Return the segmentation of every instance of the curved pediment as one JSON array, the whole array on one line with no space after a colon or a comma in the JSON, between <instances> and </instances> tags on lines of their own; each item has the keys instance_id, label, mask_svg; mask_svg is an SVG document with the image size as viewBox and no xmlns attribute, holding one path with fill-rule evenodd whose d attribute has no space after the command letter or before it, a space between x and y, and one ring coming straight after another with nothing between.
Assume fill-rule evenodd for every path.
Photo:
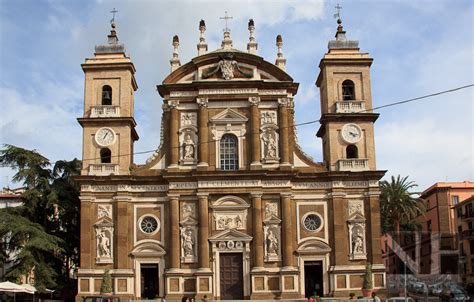
<instances>
[{"instance_id":1,"label":"curved pediment","mask_svg":"<svg viewBox=\"0 0 474 302\"><path fill-rule=\"evenodd\" d=\"M293 80L287 73L275 65L265 60L259 56L235 50L218 50L194 58L189 62L183 65L178 68L165 78L162 84L190 83L195 81L204 82L227 81L239 81L258 80L279 82L278 81L292 82Z\"/></svg>"},{"instance_id":2,"label":"curved pediment","mask_svg":"<svg viewBox=\"0 0 474 302\"><path fill-rule=\"evenodd\" d=\"M245 200L239 197L231 195L227 195L220 198L213 203L210 207L217 210L233 210L249 208L250 206Z\"/></svg>"},{"instance_id":3,"label":"curved pediment","mask_svg":"<svg viewBox=\"0 0 474 302\"><path fill-rule=\"evenodd\" d=\"M158 243L154 242L143 242L138 245L134 248L130 254L136 257L160 257L165 256L166 252L163 247L161 247Z\"/></svg>"},{"instance_id":4,"label":"curved pediment","mask_svg":"<svg viewBox=\"0 0 474 302\"><path fill-rule=\"evenodd\" d=\"M319 240L314 239L312 240L308 240L303 243L298 247L297 252L300 254L325 254L331 252L331 247L326 243Z\"/></svg>"}]
</instances>

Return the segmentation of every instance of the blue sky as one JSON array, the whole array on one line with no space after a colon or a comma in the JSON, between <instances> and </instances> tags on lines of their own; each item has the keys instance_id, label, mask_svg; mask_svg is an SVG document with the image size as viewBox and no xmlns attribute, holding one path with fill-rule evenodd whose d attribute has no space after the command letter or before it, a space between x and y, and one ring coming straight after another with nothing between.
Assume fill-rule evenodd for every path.
<instances>
[{"instance_id":1,"label":"blue sky","mask_svg":"<svg viewBox=\"0 0 474 302\"><path fill-rule=\"evenodd\" d=\"M247 21L251 18L255 19L258 54L273 63L276 57L275 36L282 33L284 44L283 49L287 62L287 71L301 87L295 99L297 123L315 120L320 116L319 93L314 83L319 72L319 61L327 50L327 42L335 37L336 23L334 17L336 1L297 0L291 1L153 1L149 0L108 1L0 0L0 98L2 114L0 121L0 142L37 150L51 160L81 158L82 129L75 119L82 115L84 77L80 65L86 57L93 57L94 45L104 43L110 28L111 11L114 7L119 11L116 17L118 35L136 66L139 89L136 95L136 117L140 139L135 146L136 151L155 150L159 144L159 130L162 101L155 88L170 72L169 60L172 54L171 39L176 33L180 38L180 57L182 65L197 55L196 45L199 39L198 23L201 18L206 21L209 51L220 47L224 22L218 18L226 11L234 18L228 22L235 48L245 50L248 38ZM343 24L349 39L359 40L361 51L368 52L374 59L371 72L373 103L377 106L474 83L473 36L473 0L417 0L353 1L341 0ZM474 88L464 90L408 104L379 110L380 117L375 126L378 169L388 170L387 175L408 175L423 189L437 181L454 181L473 180L474 120ZM322 161L321 142L315 135L319 124L298 127L299 140L304 150L317 161ZM5 186L12 173L8 168L0 168L0 185ZM151 153L134 159L142 164Z\"/></svg>"}]
</instances>

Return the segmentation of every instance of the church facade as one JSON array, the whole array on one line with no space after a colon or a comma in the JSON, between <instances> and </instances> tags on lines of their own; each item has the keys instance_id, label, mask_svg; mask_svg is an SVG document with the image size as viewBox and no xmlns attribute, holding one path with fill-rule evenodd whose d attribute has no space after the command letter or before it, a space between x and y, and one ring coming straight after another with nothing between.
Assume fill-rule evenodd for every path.
<instances>
[{"instance_id":1,"label":"church facade","mask_svg":"<svg viewBox=\"0 0 474 302\"><path fill-rule=\"evenodd\" d=\"M78 271L78 298L99 293L105 269L111 273L114 294L123 297L180 299L184 296L214 299L300 299L311 295L347 297L350 292L360 293L367 264L372 264L372 281L376 291L385 287L385 270L381 257L380 239L379 180L385 172L375 169L374 123L379 115L372 112L370 76L371 57L366 53L360 52L357 41L347 40L340 20L335 40L329 42L328 52L322 58L316 84L320 89L321 125L316 135L322 139L323 162L315 162L300 149L297 140L294 112L298 84L285 71L282 36L277 37L278 54L274 65L257 55L254 23L250 19L247 52L234 49L229 31L225 32L220 50L208 51L205 36L205 22L201 21L197 56L182 66L178 55L179 39L174 36L171 72L157 87L163 102L160 146L144 165L133 163L134 143L138 138L134 116L135 67L118 40L114 23L107 44L96 46L95 55L81 64L85 74L84 116L78 119L83 129L83 169L79 180L81 187L81 220L80 267Z\"/></svg>"}]
</instances>

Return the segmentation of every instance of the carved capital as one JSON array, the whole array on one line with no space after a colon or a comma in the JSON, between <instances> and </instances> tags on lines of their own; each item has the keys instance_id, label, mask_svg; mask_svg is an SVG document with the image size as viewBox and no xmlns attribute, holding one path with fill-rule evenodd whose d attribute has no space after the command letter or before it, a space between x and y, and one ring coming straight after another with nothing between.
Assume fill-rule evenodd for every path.
<instances>
[{"instance_id":1,"label":"carved capital","mask_svg":"<svg viewBox=\"0 0 474 302\"><path fill-rule=\"evenodd\" d=\"M248 99L252 107L253 106L258 106L260 102L260 97L249 97L249 99Z\"/></svg>"},{"instance_id":2,"label":"carved capital","mask_svg":"<svg viewBox=\"0 0 474 302\"><path fill-rule=\"evenodd\" d=\"M278 98L278 103L279 107L288 107L289 102L289 98L285 98L287 97L283 98Z\"/></svg>"},{"instance_id":3,"label":"carved capital","mask_svg":"<svg viewBox=\"0 0 474 302\"><path fill-rule=\"evenodd\" d=\"M179 100L168 100L168 105L170 109L176 109L179 104Z\"/></svg>"},{"instance_id":4,"label":"carved capital","mask_svg":"<svg viewBox=\"0 0 474 302\"><path fill-rule=\"evenodd\" d=\"M252 198L261 198L263 194L262 192L250 192Z\"/></svg>"},{"instance_id":5,"label":"carved capital","mask_svg":"<svg viewBox=\"0 0 474 302\"><path fill-rule=\"evenodd\" d=\"M200 98L196 98L196 103L199 105L197 106L203 107L207 107L208 105L208 98L202 97Z\"/></svg>"}]
</instances>

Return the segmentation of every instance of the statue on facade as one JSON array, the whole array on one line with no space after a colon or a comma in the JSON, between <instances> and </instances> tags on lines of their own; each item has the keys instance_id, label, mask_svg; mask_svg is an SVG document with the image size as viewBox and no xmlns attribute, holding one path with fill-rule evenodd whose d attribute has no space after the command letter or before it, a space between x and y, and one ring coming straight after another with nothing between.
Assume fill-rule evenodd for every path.
<instances>
[{"instance_id":1,"label":"statue on facade","mask_svg":"<svg viewBox=\"0 0 474 302\"><path fill-rule=\"evenodd\" d=\"M276 151L277 149L276 142L272 134L271 133L267 133L267 135L263 137L264 145L265 143L266 153L266 157L269 158L275 158L276 156Z\"/></svg>"},{"instance_id":2,"label":"statue on facade","mask_svg":"<svg viewBox=\"0 0 474 302\"><path fill-rule=\"evenodd\" d=\"M194 141L191 139L191 135L187 133L183 144L184 146L184 159L194 159L195 145Z\"/></svg>"},{"instance_id":3,"label":"statue on facade","mask_svg":"<svg viewBox=\"0 0 474 302\"><path fill-rule=\"evenodd\" d=\"M268 254L272 255L276 255L278 250L278 240L275 235L274 235L272 230L269 230L267 236L266 240L267 246L267 250Z\"/></svg>"},{"instance_id":4,"label":"statue on facade","mask_svg":"<svg viewBox=\"0 0 474 302\"><path fill-rule=\"evenodd\" d=\"M97 236L99 257L111 257L110 243L110 239L107 236L105 232L106 231L100 230Z\"/></svg>"},{"instance_id":5,"label":"statue on facade","mask_svg":"<svg viewBox=\"0 0 474 302\"><path fill-rule=\"evenodd\" d=\"M183 228L181 233L182 241L183 253L184 257L189 256L193 256L194 254L193 250L194 244L193 234L192 230L184 228Z\"/></svg>"},{"instance_id":6,"label":"statue on facade","mask_svg":"<svg viewBox=\"0 0 474 302\"><path fill-rule=\"evenodd\" d=\"M358 229L356 229L353 236L352 243L352 252L355 253L362 253L364 252L363 245L363 238Z\"/></svg>"}]
</instances>

